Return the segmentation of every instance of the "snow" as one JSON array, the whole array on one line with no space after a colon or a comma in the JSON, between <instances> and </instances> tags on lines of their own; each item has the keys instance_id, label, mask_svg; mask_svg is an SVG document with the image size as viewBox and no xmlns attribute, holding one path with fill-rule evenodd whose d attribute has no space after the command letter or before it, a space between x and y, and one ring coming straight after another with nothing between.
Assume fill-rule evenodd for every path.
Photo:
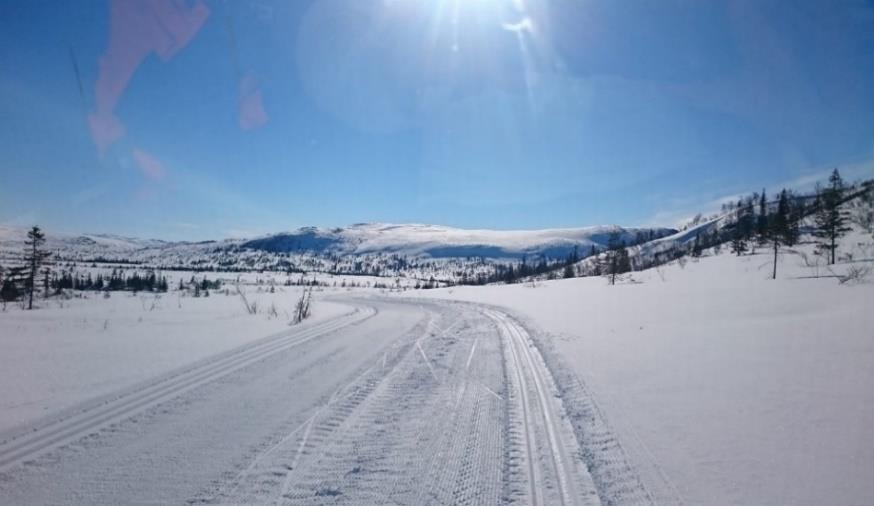
<instances>
[{"instance_id":1,"label":"snow","mask_svg":"<svg viewBox=\"0 0 874 506\"><path fill-rule=\"evenodd\" d=\"M263 288L249 286L247 290L250 303L255 301L260 309L258 314L249 315L232 287L228 296L216 291L209 297L181 297L177 292L161 295L114 292L108 300L97 294L67 300L36 301L42 307L32 311L24 311L11 304L0 315L0 385L0 432L99 396L117 391L201 359L287 329L301 288L278 286L272 294ZM307 324L331 318L349 310L348 306L320 300L321 294L316 292L312 315ZM267 312L272 303L277 308L278 316L272 318Z\"/></svg>"},{"instance_id":2,"label":"snow","mask_svg":"<svg viewBox=\"0 0 874 506\"><path fill-rule=\"evenodd\" d=\"M526 499L537 496L540 504L600 504L573 442L569 425L542 360L528 342L527 332L496 311L487 316L478 308L422 301L365 299L359 295L342 299L362 311L297 333L265 340L123 394L0 441L0 502L7 504L139 504L143 503L278 504L466 504L531 503ZM513 366L503 350L513 340ZM512 367L515 380L507 382L506 367Z\"/></svg>"},{"instance_id":3,"label":"snow","mask_svg":"<svg viewBox=\"0 0 874 506\"><path fill-rule=\"evenodd\" d=\"M158 490L162 501L226 499L233 504L313 497L314 491L342 491L346 501L419 503L432 496L449 503L461 493L472 502L494 503L503 489L522 502L540 493L545 504L567 495L608 498L618 504L865 504L874 494L874 442L869 434L874 421L874 282L838 283L851 267L872 267L872 238L855 232L841 243L839 266L824 267L808 243L781 255L777 280L771 280L771 252L735 257L724 250L634 274L613 287L603 278L583 278L508 285L394 292L383 289L346 289L344 283L393 286L393 278L315 275L330 286L317 292L314 317L303 325L327 324L353 306L380 308L372 316L315 339L287 342L254 359L240 352L208 372L199 387L156 403L134 386L160 377L181 390L188 380L167 373L289 328L288 320L301 289L282 285L302 275L206 273L228 285L238 277L262 311L249 316L237 296L213 290L210 297L116 293L111 296L39 301L40 309L26 312L10 305L0 318L0 434L28 434L49 445L52 432L37 422L43 417L131 387L149 409L121 411L126 418L110 430L96 423L84 427L101 433L13 470L0 488L9 503L51 503L67 497L79 504L128 502L150 498ZM423 236L448 245L439 227L421 226ZM448 304L434 299L485 304L516 318L471 304ZM171 287L192 272L168 272ZM272 302L278 309L276 318L263 312Z\"/></svg>"},{"instance_id":4,"label":"snow","mask_svg":"<svg viewBox=\"0 0 874 506\"><path fill-rule=\"evenodd\" d=\"M874 441L869 434L874 422L874 283L840 285L834 277L812 278L816 269L805 267L799 255L783 255L776 280L770 280L771 257L767 254L739 257L724 253L681 266L677 263L633 275L635 281L609 287L603 278L585 278L509 286L460 287L416 293L422 297L480 302L507 308L540 333L546 349L554 348L552 369L568 368L583 381L651 493L663 503L714 504L862 504L874 497ZM844 242L847 248L859 241L856 235ZM871 259L858 249L853 256ZM835 267L838 274L847 268L847 264ZM810 245L798 249L811 254Z\"/></svg>"},{"instance_id":5,"label":"snow","mask_svg":"<svg viewBox=\"0 0 874 506\"><path fill-rule=\"evenodd\" d=\"M367 223L337 228L304 227L292 232L267 235L249 240L231 240L195 242L167 242L156 240L143 240L105 234L69 235L47 231L47 248L65 258L88 259L98 256L144 260L154 263L174 264L169 259L177 258L176 264L185 265L184 260L192 256L226 253L239 253L240 248L276 252L295 252L328 253L359 256L378 254L395 254L415 257L448 258L482 257L489 258L520 258L525 255L544 255L556 258L566 257L576 246L583 254L591 245L606 246L610 232L618 229L629 244L638 232L647 233L652 231L661 236L674 231L662 228L622 228L611 226L534 230L469 230L436 225ZM26 236L26 229L0 226L0 252L11 258L19 251Z\"/></svg>"},{"instance_id":6,"label":"snow","mask_svg":"<svg viewBox=\"0 0 874 506\"><path fill-rule=\"evenodd\" d=\"M526 254L547 254L554 257L565 257L576 245L582 253L593 244L602 247L606 245L610 233L615 230L622 232L630 243L636 233L654 231L662 235L669 233L670 229L621 229L615 226L600 226L577 228L531 230L508 230L462 229L437 225L411 224L362 223L343 228L328 229L309 227L293 232L265 236L246 243L259 248L289 248L294 244L302 244L301 249L323 249L350 255L360 255L376 253L394 253L413 256L428 256L436 258L465 257L507 258L520 257Z\"/></svg>"},{"instance_id":7,"label":"snow","mask_svg":"<svg viewBox=\"0 0 874 506\"><path fill-rule=\"evenodd\" d=\"M252 272L314 272L362 275L375 275L391 278L409 278L409 287L433 279L446 284L494 275L495 263L517 262L525 258L533 261L543 258L564 259L576 250L581 255L587 254L593 244L602 249L607 244L610 233L616 231L630 244L642 237L661 236L671 233L671 229L634 228L624 229L614 226L522 231L469 230L433 225L404 225L371 223L333 229L306 227L293 232L268 235L256 239L191 242L165 242L96 234L76 236L46 232L46 249L52 253L51 260L59 269L81 271L85 266L166 271L178 270ZM0 263L9 266L20 265L26 229L0 226Z\"/></svg>"}]
</instances>

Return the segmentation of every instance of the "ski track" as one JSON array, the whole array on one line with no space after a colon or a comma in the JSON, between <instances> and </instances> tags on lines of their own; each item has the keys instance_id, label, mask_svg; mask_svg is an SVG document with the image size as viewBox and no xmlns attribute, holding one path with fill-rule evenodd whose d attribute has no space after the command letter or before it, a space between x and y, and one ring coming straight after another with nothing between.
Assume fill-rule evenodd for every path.
<instances>
[{"instance_id":1,"label":"ski track","mask_svg":"<svg viewBox=\"0 0 874 506\"><path fill-rule=\"evenodd\" d=\"M625 506L680 505L685 504L676 487L671 483L654 458L649 462L650 470L657 478L644 484L638 470L631 466L627 444L632 443L629 449L635 453L641 451L630 441L620 442L613 427L596 401L596 397L565 362L565 357L557 351L549 340L537 339L531 341L552 374L558 389L557 395L562 399L568 419L576 436L582 459L591 476L602 504L606 506L621 505Z\"/></svg>"},{"instance_id":2,"label":"ski track","mask_svg":"<svg viewBox=\"0 0 874 506\"><path fill-rule=\"evenodd\" d=\"M508 374L513 376L508 383L512 387L518 408L514 410L512 420L515 424L515 430L524 433L518 436L525 441L523 460L527 462L526 492L517 489L512 492L523 496L517 499L527 504L597 505L601 502L591 477L574 453L576 440L569 424L551 374L524 329L505 314L492 310L486 310L485 314L496 323L502 337Z\"/></svg>"},{"instance_id":3,"label":"ski track","mask_svg":"<svg viewBox=\"0 0 874 506\"><path fill-rule=\"evenodd\" d=\"M79 411L5 440L0 447L0 473L18 464L29 461L48 451L95 433L112 424L131 417L156 405L179 396L188 391L221 378L226 375L278 353L375 315L376 310L366 309L307 328L285 332L268 339L241 347L214 360L205 362L183 371L167 376L97 405L83 408Z\"/></svg>"},{"instance_id":4,"label":"ski track","mask_svg":"<svg viewBox=\"0 0 874 506\"><path fill-rule=\"evenodd\" d=\"M640 482L604 479L617 469L596 465L613 459L598 453L598 434L581 434L574 420L580 407L566 408L568 394L579 390L561 390L533 338L518 322L502 311L471 304L394 301L380 301L406 313L409 327L378 326L398 329L345 373L346 379L314 392L312 404L292 403L286 419L242 447L225 471L198 485L199 491L178 501L212 504L515 504L550 505L647 504L645 490L628 488ZM300 346L294 353L314 354L280 374L288 381L318 384L323 361L344 363L343 330L377 315L376 304L354 300L359 309L334 320L272 336L167 375L99 403L88 405L0 443L0 472L31 462L30 470L18 468L16 475L5 475L7 485L23 478L25 486L77 464L64 462L64 447L74 443L86 462L90 446L79 440L101 438L102 429L134 420L140 413L173 399L180 406L173 416L151 411L142 431L154 425L171 434L162 417L187 417L187 394L196 388L210 386L194 397L208 399L241 379L260 377L256 363L273 364L286 359L281 353ZM331 333L337 345L303 345ZM89 491L73 494L81 501L106 502ZM269 402L271 397L295 392L266 392L258 402ZM114 448L111 433L103 443L105 453ZM613 478L634 474L623 467ZM56 448L51 458L33 461ZM0 480L0 503L3 499L4 480ZM235 448L231 439L223 456ZM31 472L43 473L46 477L36 479ZM573 396L570 402L586 401Z\"/></svg>"}]
</instances>

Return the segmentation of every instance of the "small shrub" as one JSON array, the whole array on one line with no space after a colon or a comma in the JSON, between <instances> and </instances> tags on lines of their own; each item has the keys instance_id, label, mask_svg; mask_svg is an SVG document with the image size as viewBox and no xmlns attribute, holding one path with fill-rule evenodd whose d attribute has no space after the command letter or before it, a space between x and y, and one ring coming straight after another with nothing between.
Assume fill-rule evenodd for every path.
<instances>
[{"instance_id":1,"label":"small shrub","mask_svg":"<svg viewBox=\"0 0 874 506\"><path fill-rule=\"evenodd\" d=\"M857 284L866 282L871 272L871 266L869 265L854 264L849 266L845 274L838 277L839 284Z\"/></svg>"}]
</instances>

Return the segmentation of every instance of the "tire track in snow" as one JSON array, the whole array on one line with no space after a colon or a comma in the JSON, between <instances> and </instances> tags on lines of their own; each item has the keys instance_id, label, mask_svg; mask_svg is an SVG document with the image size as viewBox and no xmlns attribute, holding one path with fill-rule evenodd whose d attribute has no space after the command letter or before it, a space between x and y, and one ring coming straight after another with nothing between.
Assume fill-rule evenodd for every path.
<instances>
[{"instance_id":1,"label":"tire track in snow","mask_svg":"<svg viewBox=\"0 0 874 506\"><path fill-rule=\"evenodd\" d=\"M245 483L235 484L231 491L208 501L233 504L274 502L301 504L494 504L500 501L503 468L501 464L504 438L501 428L504 403L499 393L503 386L500 343L487 319L478 311L461 308L466 324L466 328L454 333L455 325L442 327L431 316L380 357L360 377L344 387L342 394L318 412L305 439L299 432L258 463L261 472L242 477ZM478 367L467 368L468 351L476 340ZM436 306L440 317L446 318L446 306ZM478 328L470 328L471 319L476 319Z\"/></svg>"},{"instance_id":2,"label":"tire track in snow","mask_svg":"<svg viewBox=\"0 0 874 506\"><path fill-rule=\"evenodd\" d=\"M178 372L171 373L145 385L131 389L99 404L86 406L76 411L70 410L67 415L46 424L12 437L0 444L0 472L33 459L53 449L63 446L176 397L184 393L217 380L231 373L275 354L372 317L377 311L372 308L368 308L302 329L296 329L263 339L219 355Z\"/></svg>"}]
</instances>

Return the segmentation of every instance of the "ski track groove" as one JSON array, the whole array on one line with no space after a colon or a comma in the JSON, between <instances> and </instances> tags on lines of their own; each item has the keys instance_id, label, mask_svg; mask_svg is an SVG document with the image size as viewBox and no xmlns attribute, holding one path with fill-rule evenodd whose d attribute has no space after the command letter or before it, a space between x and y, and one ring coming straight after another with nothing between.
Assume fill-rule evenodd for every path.
<instances>
[{"instance_id":1,"label":"ski track groove","mask_svg":"<svg viewBox=\"0 0 874 506\"><path fill-rule=\"evenodd\" d=\"M566 421L566 414L551 373L525 330L505 314L491 310L484 311L497 324L505 346L509 369L515 372L515 377L510 386L519 393L513 397L519 403L521 415L519 420L525 441L524 449L528 472L527 486L527 497L530 504L595 505L602 504L591 476L579 460L575 458L576 440L571 427Z\"/></svg>"},{"instance_id":2,"label":"ski track groove","mask_svg":"<svg viewBox=\"0 0 874 506\"><path fill-rule=\"evenodd\" d=\"M684 501L659 464L653 459L649 464L664 483L658 483L658 479L644 485L638 470L631 466L629 455L598 403L595 395L565 361L564 357L548 340L531 340L554 377L556 386L579 446L579 452L603 505L648 506L658 504L670 504L683 505Z\"/></svg>"}]
</instances>

